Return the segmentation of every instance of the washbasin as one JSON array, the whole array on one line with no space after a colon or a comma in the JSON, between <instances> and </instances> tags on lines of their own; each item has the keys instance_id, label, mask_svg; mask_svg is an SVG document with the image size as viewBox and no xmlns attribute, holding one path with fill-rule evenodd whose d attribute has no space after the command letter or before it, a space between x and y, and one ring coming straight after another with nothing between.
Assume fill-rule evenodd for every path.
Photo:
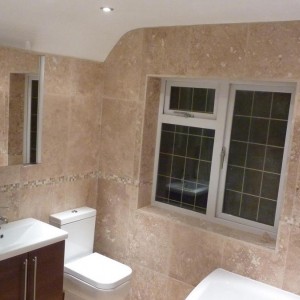
<instances>
[{"instance_id":1,"label":"washbasin","mask_svg":"<svg viewBox=\"0 0 300 300\"><path fill-rule=\"evenodd\" d=\"M66 239L68 235L66 231L60 229L48 224L33 218L28 218L20 220L1 225L0 228L0 261L8 258L28 252L54 243L62 241Z\"/></svg>"},{"instance_id":2,"label":"washbasin","mask_svg":"<svg viewBox=\"0 0 300 300\"><path fill-rule=\"evenodd\" d=\"M251 279L222 269L216 269L197 285L185 300L300 300L300 296L260 282Z\"/></svg>"}]
</instances>

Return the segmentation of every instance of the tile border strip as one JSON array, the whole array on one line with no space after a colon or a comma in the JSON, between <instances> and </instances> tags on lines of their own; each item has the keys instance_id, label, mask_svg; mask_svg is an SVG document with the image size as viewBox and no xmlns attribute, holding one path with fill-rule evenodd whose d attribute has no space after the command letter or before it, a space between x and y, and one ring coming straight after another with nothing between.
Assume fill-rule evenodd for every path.
<instances>
[{"instance_id":1,"label":"tile border strip","mask_svg":"<svg viewBox=\"0 0 300 300\"><path fill-rule=\"evenodd\" d=\"M36 188L42 186L56 185L59 184L74 182L87 179L103 179L120 183L126 185L132 185L137 186L139 185L139 181L133 179L128 177L122 177L115 175L105 174L100 171L93 171L83 174L78 174L68 175L56 177L52 177L48 178L22 182L4 185L0 186L0 192L9 192L16 191L22 189L29 189Z\"/></svg>"}]
</instances>

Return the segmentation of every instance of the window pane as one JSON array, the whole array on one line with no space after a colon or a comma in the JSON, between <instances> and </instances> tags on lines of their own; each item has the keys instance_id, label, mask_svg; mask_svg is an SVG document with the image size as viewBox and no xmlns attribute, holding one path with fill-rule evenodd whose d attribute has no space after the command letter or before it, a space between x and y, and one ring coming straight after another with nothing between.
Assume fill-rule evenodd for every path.
<instances>
[{"instance_id":1,"label":"window pane","mask_svg":"<svg viewBox=\"0 0 300 300\"><path fill-rule=\"evenodd\" d=\"M169 109L174 110L189 112L204 113L213 114L214 109L215 93L214 89L197 88L183 87L177 87L173 86L172 88L171 86L170 105Z\"/></svg>"},{"instance_id":2,"label":"window pane","mask_svg":"<svg viewBox=\"0 0 300 300\"><path fill-rule=\"evenodd\" d=\"M280 179L289 110L291 94L285 93L262 92L250 91L237 91L236 93L233 118L227 172L223 205L223 213L230 214L242 218L273 226L275 220L276 208Z\"/></svg>"},{"instance_id":3,"label":"window pane","mask_svg":"<svg viewBox=\"0 0 300 300\"><path fill-rule=\"evenodd\" d=\"M213 130L176 125L162 124L161 140L158 167L156 194L156 201L165 203L202 213L206 212L208 192L208 187L210 179L211 165L215 131Z\"/></svg>"}]
</instances>

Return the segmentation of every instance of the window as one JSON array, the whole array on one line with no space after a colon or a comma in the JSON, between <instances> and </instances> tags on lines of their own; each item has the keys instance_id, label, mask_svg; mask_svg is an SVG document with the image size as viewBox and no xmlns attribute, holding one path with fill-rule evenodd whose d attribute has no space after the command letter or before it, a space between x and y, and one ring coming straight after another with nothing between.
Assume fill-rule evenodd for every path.
<instances>
[{"instance_id":1,"label":"window","mask_svg":"<svg viewBox=\"0 0 300 300\"><path fill-rule=\"evenodd\" d=\"M154 177L153 202L157 205L171 207L221 223L232 225L236 224L251 231L275 233L277 229L284 181L283 172L287 155L289 122L291 114L295 87L291 84L240 84L210 81L206 82L168 81L163 80L161 103L159 112Z\"/></svg>"}]
</instances>

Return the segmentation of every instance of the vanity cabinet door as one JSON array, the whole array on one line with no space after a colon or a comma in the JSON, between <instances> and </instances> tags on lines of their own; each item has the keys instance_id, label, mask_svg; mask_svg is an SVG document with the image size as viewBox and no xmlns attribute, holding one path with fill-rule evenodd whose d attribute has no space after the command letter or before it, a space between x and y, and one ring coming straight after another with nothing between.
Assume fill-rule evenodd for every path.
<instances>
[{"instance_id":1,"label":"vanity cabinet door","mask_svg":"<svg viewBox=\"0 0 300 300\"><path fill-rule=\"evenodd\" d=\"M63 300L63 283L64 261L64 241L62 242L56 243L43 248L38 249L33 251L28 254L28 259L30 263L29 271L28 276L28 299L43 300Z\"/></svg>"},{"instance_id":2,"label":"vanity cabinet door","mask_svg":"<svg viewBox=\"0 0 300 300\"><path fill-rule=\"evenodd\" d=\"M23 254L18 256L7 259L0 262L0 300L11 300L26 299L26 294L25 296L26 290L25 286L26 278L26 262L28 262L27 258L27 254Z\"/></svg>"}]
</instances>

